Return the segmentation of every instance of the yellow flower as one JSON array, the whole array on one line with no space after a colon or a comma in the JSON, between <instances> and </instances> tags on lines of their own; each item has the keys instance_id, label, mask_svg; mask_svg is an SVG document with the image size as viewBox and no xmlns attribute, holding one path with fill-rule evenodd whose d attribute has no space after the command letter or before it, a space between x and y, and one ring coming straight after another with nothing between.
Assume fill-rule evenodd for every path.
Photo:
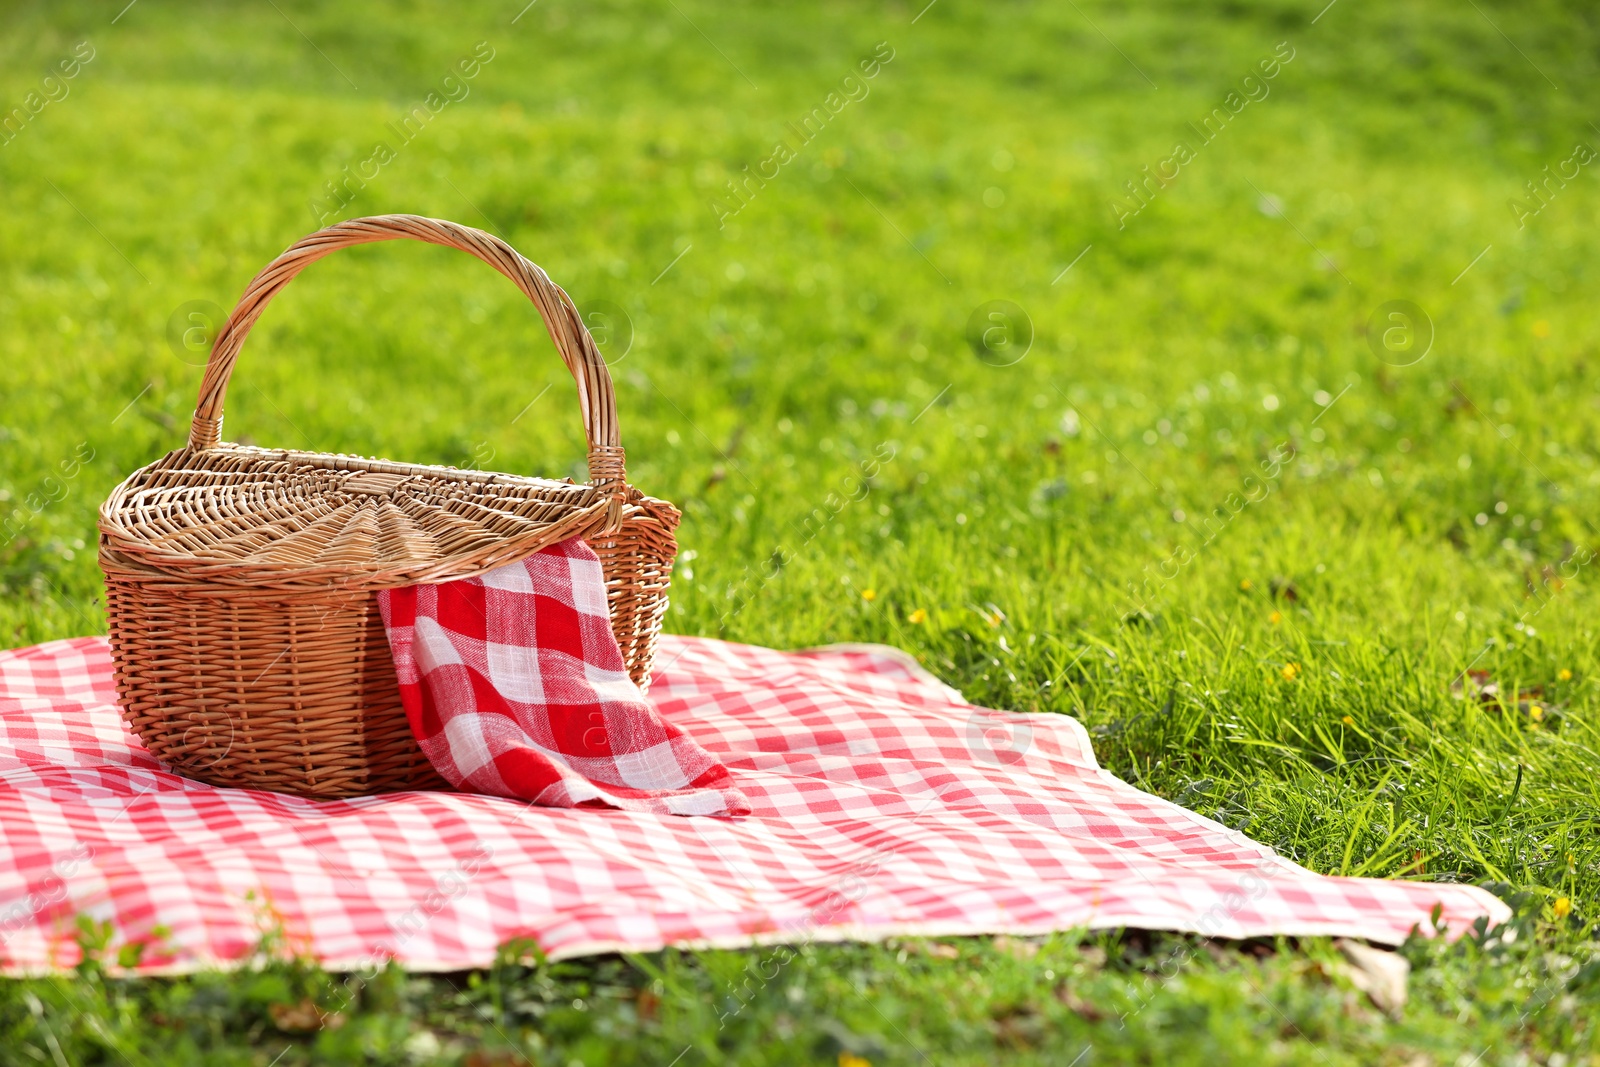
<instances>
[{"instance_id":1,"label":"yellow flower","mask_svg":"<svg viewBox=\"0 0 1600 1067\"><path fill-rule=\"evenodd\" d=\"M1538 705L1531 705L1529 712L1530 718L1536 722L1542 721L1544 715L1544 711L1542 707Z\"/></svg>"},{"instance_id":2,"label":"yellow flower","mask_svg":"<svg viewBox=\"0 0 1600 1067\"><path fill-rule=\"evenodd\" d=\"M871 1067L870 1061L862 1057L857 1056L847 1051L840 1051L837 1061L838 1067Z\"/></svg>"},{"instance_id":3,"label":"yellow flower","mask_svg":"<svg viewBox=\"0 0 1600 1067\"><path fill-rule=\"evenodd\" d=\"M1355 723L1353 717L1347 714L1343 716L1341 720L1344 725L1351 726Z\"/></svg>"},{"instance_id":4,"label":"yellow flower","mask_svg":"<svg viewBox=\"0 0 1600 1067\"><path fill-rule=\"evenodd\" d=\"M868 602L874 601L877 595L874 589L869 588L862 591L861 595L862 599Z\"/></svg>"},{"instance_id":5,"label":"yellow flower","mask_svg":"<svg viewBox=\"0 0 1600 1067\"><path fill-rule=\"evenodd\" d=\"M1297 663L1291 663L1284 666L1281 670L1281 676L1286 681L1293 681L1300 672L1301 668Z\"/></svg>"},{"instance_id":6,"label":"yellow flower","mask_svg":"<svg viewBox=\"0 0 1600 1067\"><path fill-rule=\"evenodd\" d=\"M1269 620L1273 625L1280 624L1282 616L1280 612L1274 611L1269 615Z\"/></svg>"},{"instance_id":7,"label":"yellow flower","mask_svg":"<svg viewBox=\"0 0 1600 1067\"><path fill-rule=\"evenodd\" d=\"M1553 915L1558 919L1565 918L1571 911L1571 903L1570 898L1564 896L1556 899L1552 906Z\"/></svg>"},{"instance_id":8,"label":"yellow flower","mask_svg":"<svg viewBox=\"0 0 1600 1067\"><path fill-rule=\"evenodd\" d=\"M1239 588L1244 591L1249 591L1252 587L1252 583L1249 579L1245 579L1240 582Z\"/></svg>"},{"instance_id":9,"label":"yellow flower","mask_svg":"<svg viewBox=\"0 0 1600 1067\"><path fill-rule=\"evenodd\" d=\"M1564 668L1558 672L1558 679L1561 681L1569 681L1573 677L1572 670Z\"/></svg>"},{"instance_id":10,"label":"yellow flower","mask_svg":"<svg viewBox=\"0 0 1600 1067\"><path fill-rule=\"evenodd\" d=\"M1549 337L1551 330L1548 321L1544 320L1537 320L1532 327L1532 331L1535 337L1543 339Z\"/></svg>"},{"instance_id":11,"label":"yellow flower","mask_svg":"<svg viewBox=\"0 0 1600 1067\"><path fill-rule=\"evenodd\" d=\"M907 621L912 624L921 624L925 622L927 618L927 612L923 609L918 608L911 612L907 618Z\"/></svg>"}]
</instances>

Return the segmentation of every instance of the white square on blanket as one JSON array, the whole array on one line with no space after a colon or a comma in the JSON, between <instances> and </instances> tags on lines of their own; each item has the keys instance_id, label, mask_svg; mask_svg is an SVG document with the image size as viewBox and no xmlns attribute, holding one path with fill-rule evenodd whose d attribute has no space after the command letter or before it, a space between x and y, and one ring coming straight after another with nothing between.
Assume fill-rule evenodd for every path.
<instances>
[{"instance_id":1,"label":"white square on blanket","mask_svg":"<svg viewBox=\"0 0 1600 1067\"><path fill-rule=\"evenodd\" d=\"M546 703L546 693L539 667L538 649L529 647L492 642L486 642L487 671L491 683L499 694L509 700L529 705L542 705Z\"/></svg>"},{"instance_id":2,"label":"white square on blanket","mask_svg":"<svg viewBox=\"0 0 1600 1067\"><path fill-rule=\"evenodd\" d=\"M613 756L618 774L626 785L633 788L652 790L673 790L685 788L689 784L670 742L664 742L633 753L617 753Z\"/></svg>"},{"instance_id":3,"label":"white square on blanket","mask_svg":"<svg viewBox=\"0 0 1600 1067\"><path fill-rule=\"evenodd\" d=\"M566 557L571 579L571 591L574 609L586 614L605 617L609 615L603 571L598 561Z\"/></svg>"},{"instance_id":4,"label":"white square on blanket","mask_svg":"<svg viewBox=\"0 0 1600 1067\"><path fill-rule=\"evenodd\" d=\"M453 645L450 637L437 620L429 616L418 615L413 626L414 638L414 655L421 672L425 675L440 667L452 665L460 665L464 662Z\"/></svg>"},{"instance_id":5,"label":"white square on blanket","mask_svg":"<svg viewBox=\"0 0 1600 1067\"><path fill-rule=\"evenodd\" d=\"M626 672L606 669L587 662L581 662L581 667L585 680L593 690L595 698L603 703L622 703L643 701L644 697L637 685Z\"/></svg>"},{"instance_id":6,"label":"white square on blanket","mask_svg":"<svg viewBox=\"0 0 1600 1067\"><path fill-rule=\"evenodd\" d=\"M519 593L530 594L534 592L533 582L522 560L489 571L479 577L485 587Z\"/></svg>"},{"instance_id":7,"label":"white square on blanket","mask_svg":"<svg viewBox=\"0 0 1600 1067\"><path fill-rule=\"evenodd\" d=\"M470 778L479 770L493 762L493 757L483 730L484 716L470 714L456 716L445 721L443 727L449 759L464 778Z\"/></svg>"}]
</instances>

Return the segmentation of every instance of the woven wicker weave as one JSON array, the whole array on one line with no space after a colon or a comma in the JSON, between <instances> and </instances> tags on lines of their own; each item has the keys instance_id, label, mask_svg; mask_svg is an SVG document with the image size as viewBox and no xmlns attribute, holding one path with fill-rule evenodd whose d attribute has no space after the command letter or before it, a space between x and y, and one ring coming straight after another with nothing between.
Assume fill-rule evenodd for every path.
<instances>
[{"instance_id":1,"label":"woven wicker weave","mask_svg":"<svg viewBox=\"0 0 1600 1067\"><path fill-rule=\"evenodd\" d=\"M413 740L400 703L392 660L374 596L378 589L472 577L570 537L583 536L599 555L606 575L612 623L633 680L647 687L674 555L678 512L670 504L646 497L626 483L612 383L600 354L568 296L535 265L490 234L444 221L399 215L352 220L318 232L295 244L255 277L215 339L187 444L137 472L112 492L100 511L100 551L118 688L125 719L154 755L183 774L216 784L330 797L443 786ZM224 397L242 343L269 300L307 266L341 247L407 237L472 253L514 282L535 305L577 385L589 452L590 485L346 456L255 448L220 442Z\"/></svg>"}]
</instances>

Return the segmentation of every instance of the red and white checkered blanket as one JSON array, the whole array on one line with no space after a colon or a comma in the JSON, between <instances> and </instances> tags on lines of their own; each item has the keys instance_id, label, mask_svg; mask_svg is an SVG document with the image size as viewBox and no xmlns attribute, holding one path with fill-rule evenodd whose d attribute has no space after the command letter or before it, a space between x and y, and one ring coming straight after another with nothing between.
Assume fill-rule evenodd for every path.
<instances>
[{"instance_id":1,"label":"red and white checkered blanket","mask_svg":"<svg viewBox=\"0 0 1600 1067\"><path fill-rule=\"evenodd\" d=\"M682 815L747 814L750 804L732 785L727 769L676 726L663 720L629 677L609 617L604 573L593 549L575 537L475 578L385 590L377 595L412 732L435 769L458 790L525 799L555 808L598 805Z\"/></svg>"},{"instance_id":2,"label":"red and white checkered blanket","mask_svg":"<svg viewBox=\"0 0 1600 1067\"><path fill-rule=\"evenodd\" d=\"M422 792L322 803L267 793L213 788L164 772L121 723L105 640L85 637L0 654L0 970L15 973L74 964L73 916L111 920L119 943L154 941L158 925L170 932L144 954L143 970L180 970L234 961L249 953L269 926L332 968L364 969L389 956L417 970L484 966L507 939L531 936L553 956L690 945L1128 926L1198 931L1213 935L1340 934L1396 943L1436 905L1456 932L1481 916L1502 922L1509 911L1485 892L1466 886L1316 876L1218 824L1134 789L1097 767L1085 731L1069 716L1020 716L975 708L889 648L845 648L792 653L665 636L649 701L725 763L753 809L745 818L686 818L631 810L541 807L490 796Z\"/></svg>"}]
</instances>

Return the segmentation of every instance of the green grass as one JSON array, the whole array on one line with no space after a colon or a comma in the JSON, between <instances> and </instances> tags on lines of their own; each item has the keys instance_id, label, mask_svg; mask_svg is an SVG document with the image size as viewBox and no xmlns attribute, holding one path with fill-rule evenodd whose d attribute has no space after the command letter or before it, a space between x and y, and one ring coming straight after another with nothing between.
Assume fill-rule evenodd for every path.
<instances>
[{"instance_id":1,"label":"green grass","mask_svg":"<svg viewBox=\"0 0 1600 1067\"><path fill-rule=\"evenodd\" d=\"M101 975L0 984L1 1057L18 1062L500 1061L642 1063L875 1063L1095 1062L1597 1063L1600 751L1594 619L1600 338L1591 247L1600 198L1588 165L1521 226L1509 202L1600 134L1593 125L1600 23L1580 5L1399 3L1251 3L1123 7L940 0L935 6L614 4L461 5L174 6L147 0L118 15L121 3L8 6L0 16L0 107L14 108L85 38L95 58L0 151L0 642L11 645L104 630L93 551L94 508L116 481L183 440L203 358L168 342L169 320L190 301L227 306L257 268L316 224L309 204L386 140L396 154L338 216L413 210L498 229L587 306L610 300L631 323L632 349L611 354L633 481L685 509L671 629L783 647L862 639L904 646L979 704L1080 717L1110 769L1326 872L1495 883L1518 903L1518 939L1410 946L1412 1003L1393 1021L1355 995L1327 942L1219 946L1177 937L1065 935L1034 945L810 946L746 995L748 967L770 970L769 949L581 961L441 978L390 974L353 994L317 971L273 963L258 975L126 982ZM279 297L247 344L229 398L229 438L539 473L576 474L583 452L574 396L532 312L503 280L453 252L385 244L326 260ZM723 227L711 204L882 43L894 58ZM1411 366L1379 362L1363 336L1376 308L1400 298L1423 307L1435 337ZM388 130L483 40L495 56L409 145ZM1025 309L1033 345L977 354L965 338L974 309L999 298ZM1191 130L1285 40L1294 56L1210 145ZM1183 138L1194 151L1175 181L1120 229L1113 203ZM348 1021L313 1037L287 1035L273 1018L307 997ZM1470 666L1498 682L1508 707L1453 696L1451 682ZM892 454L860 493L860 463Z\"/></svg>"}]
</instances>

